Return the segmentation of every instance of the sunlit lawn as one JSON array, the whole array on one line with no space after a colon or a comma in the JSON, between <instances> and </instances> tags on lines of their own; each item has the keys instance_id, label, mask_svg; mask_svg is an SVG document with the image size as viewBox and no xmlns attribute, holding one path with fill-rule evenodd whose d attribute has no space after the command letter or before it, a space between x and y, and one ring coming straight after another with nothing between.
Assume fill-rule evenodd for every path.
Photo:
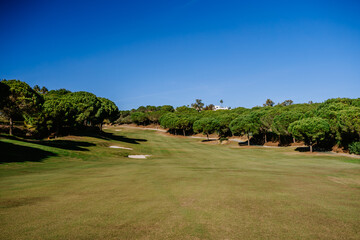
<instances>
[{"instance_id":1,"label":"sunlit lawn","mask_svg":"<svg viewBox=\"0 0 360 240\"><path fill-rule=\"evenodd\" d=\"M345 157L296 153L293 148L242 148L233 143L229 145L218 145L202 142L198 139L175 137L152 131L122 128L120 132L113 128L105 130L110 133L103 137L65 137L53 141L31 142L6 138L1 138L0 169L0 239L320 239L360 239L360 160ZM149 154L153 156L148 159L128 159L127 154ZM111 149L111 145L134 148L133 150Z\"/></svg>"}]
</instances>

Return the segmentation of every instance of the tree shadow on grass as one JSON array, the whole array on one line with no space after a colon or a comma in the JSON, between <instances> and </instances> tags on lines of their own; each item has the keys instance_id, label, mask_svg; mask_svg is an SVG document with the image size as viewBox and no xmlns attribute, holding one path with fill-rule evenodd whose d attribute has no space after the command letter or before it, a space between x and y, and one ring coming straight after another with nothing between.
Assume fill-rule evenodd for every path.
<instances>
[{"instance_id":1,"label":"tree shadow on grass","mask_svg":"<svg viewBox=\"0 0 360 240\"><path fill-rule=\"evenodd\" d=\"M298 147L294 150L296 151L301 152L310 152L310 147L308 146L304 147ZM318 147L313 147L313 151L316 152L325 152L330 151L329 149Z\"/></svg>"},{"instance_id":2,"label":"tree shadow on grass","mask_svg":"<svg viewBox=\"0 0 360 240\"><path fill-rule=\"evenodd\" d=\"M240 142L239 140L238 145L241 146L248 146L248 141L246 140L247 141L242 141ZM251 141L250 142L251 144Z\"/></svg>"},{"instance_id":3,"label":"tree shadow on grass","mask_svg":"<svg viewBox=\"0 0 360 240\"><path fill-rule=\"evenodd\" d=\"M61 140L30 140L16 137L12 136L2 136L5 137L5 138L29 143L36 144L44 146L53 147L67 150L84 151L90 151L87 149L83 147L97 146L96 145L96 144L88 142L81 141Z\"/></svg>"},{"instance_id":4,"label":"tree shadow on grass","mask_svg":"<svg viewBox=\"0 0 360 240\"><path fill-rule=\"evenodd\" d=\"M82 151L89 151L86 147L96 146L96 144L88 142L80 141L62 140L49 140L51 141L41 140L43 141L31 142L33 143L46 146L52 147L69 150Z\"/></svg>"},{"instance_id":5,"label":"tree shadow on grass","mask_svg":"<svg viewBox=\"0 0 360 240\"><path fill-rule=\"evenodd\" d=\"M41 149L18 145L11 143L4 142L0 141L0 163L21 162L31 161L36 162L40 162L44 159L51 156L56 156L56 154L48 151L42 150Z\"/></svg>"},{"instance_id":6,"label":"tree shadow on grass","mask_svg":"<svg viewBox=\"0 0 360 240\"><path fill-rule=\"evenodd\" d=\"M115 135L112 133L105 132L97 133L87 132L89 133L84 133L77 135L80 136L87 136L101 139L108 140L112 140L129 143L132 144L140 144L140 142L144 142L148 141L146 139L130 138L119 135Z\"/></svg>"},{"instance_id":7,"label":"tree shadow on grass","mask_svg":"<svg viewBox=\"0 0 360 240\"><path fill-rule=\"evenodd\" d=\"M310 152L310 147L297 147L295 150L295 151L302 152Z\"/></svg>"}]
</instances>

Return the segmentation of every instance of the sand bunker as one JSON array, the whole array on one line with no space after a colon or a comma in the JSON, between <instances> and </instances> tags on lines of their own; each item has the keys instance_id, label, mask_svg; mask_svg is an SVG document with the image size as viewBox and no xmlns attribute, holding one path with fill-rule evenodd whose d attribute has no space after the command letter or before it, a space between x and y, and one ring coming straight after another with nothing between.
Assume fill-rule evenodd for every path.
<instances>
[{"instance_id":1,"label":"sand bunker","mask_svg":"<svg viewBox=\"0 0 360 240\"><path fill-rule=\"evenodd\" d=\"M109 148L115 148L120 149L133 150L132 148L121 147L119 146L109 146Z\"/></svg>"},{"instance_id":2,"label":"sand bunker","mask_svg":"<svg viewBox=\"0 0 360 240\"><path fill-rule=\"evenodd\" d=\"M118 130L114 130L117 131L123 131L119 129L116 129Z\"/></svg>"},{"instance_id":3,"label":"sand bunker","mask_svg":"<svg viewBox=\"0 0 360 240\"><path fill-rule=\"evenodd\" d=\"M145 159L150 156L152 155L128 155L128 158Z\"/></svg>"}]
</instances>

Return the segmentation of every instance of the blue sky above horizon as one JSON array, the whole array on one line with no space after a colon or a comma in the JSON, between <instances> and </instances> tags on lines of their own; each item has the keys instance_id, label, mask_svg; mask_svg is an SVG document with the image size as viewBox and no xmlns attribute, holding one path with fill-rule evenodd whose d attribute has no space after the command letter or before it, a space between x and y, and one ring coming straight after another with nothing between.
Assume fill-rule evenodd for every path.
<instances>
[{"instance_id":1,"label":"blue sky above horizon","mask_svg":"<svg viewBox=\"0 0 360 240\"><path fill-rule=\"evenodd\" d=\"M220 99L224 99L224 105L250 107L263 104L268 97L277 103L290 98L297 103L312 101L319 102L329 98L340 97L360 98L360 1L307 1L230 1L194 0L142 1L138 0L126 1L14 1L0 1L0 79L21 79L32 86L37 84L52 89L66 88L72 91L89 91L112 100L122 109L129 109L144 105L169 105L178 106L191 104L197 97L207 104L219 104Z\"/></svg>"}]
</instances>

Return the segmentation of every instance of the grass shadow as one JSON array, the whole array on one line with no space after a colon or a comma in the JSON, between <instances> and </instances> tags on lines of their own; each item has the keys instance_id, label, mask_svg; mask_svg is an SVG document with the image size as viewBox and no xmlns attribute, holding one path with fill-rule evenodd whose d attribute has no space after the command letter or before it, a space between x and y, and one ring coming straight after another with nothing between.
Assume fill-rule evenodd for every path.
<instances>
[{"instance_id":1,"label":"grass shadow","mask_svg":"<svg viewBox=\"0 0 360 240\"><path fill-rule=\"evenodd\" d=\"M238 142L238 145L241 146L248 146L248 141L246 140L247 141ZM251 141L250 142L251 144Z\"/></svg>"},{"instance_id":2,"label":"grass shadow","mask_svg":"<svg viewBox=\"0 0 360 240\"><path fill-rule=\"evenodd\" d=\"M31 161L36 162L40 162L44 159L51 156L56 156L56 154L51 152L39 149L26 146L23 146L11 143L5 142L0 141L0 152L1 156L0 159L0 163L21 162Z\"/></svg>"},{"instance_id":3,"label":"grass shadow","mask_svg":"<svg viewBox=\"0 0 360 240\"><path fill-rule=\"evenodd\" d=\"M298 147L294 150L296 151L301 152L309 152L310 151L310 147Z\"/></svg>"},{"instance_id":4,"label":"grass shadow","mask_svg":"<svg viewBox=\"0 0 360 240\"><path fill-rule=\"evenodd\" d=\"M6 136L1 136L8 139L9 139L36 144L44 146L53 147L61 149L69 150L82 151L90 151L87 149L83 147L97 146L96 145L96 144L88 142L81 141L63 140L32 140L21 138L19 138L14 136L4 135Z\"/></svg>"},{"instance_id":5,"label":"grass shadow","mask_svg":"<svg viewBox=\"0 0 360 240\"><path fill-rule=\"evenodd\" d=\"M62 149L80 151L89 151L86 147L96 146L96 144L88 142L81 141L61 140L51 140L49 141L44 140L40 141L32 142L33 143L45 146L53 147Z\"/></svg>"},{"instance_id":6,"label":"grass shadow","mask_svg":"<svg viewBox=\"0 0 360 240\"><path fill-rule=\"evenodd\" d=\"M148 141L146 139L132 138L125 137L120 135L116 135L112 133L105 132L97 133L87 132L89 133L84 133L76 134L74 135L82 136L86 136L91 137L98 138L106 140L112 140L129 143L132 144L140 144L140 142L144 142Z\"/></svg>"},{"instance_id":7,"label":"grass shadow","mask_svg":"<svg viewBox=\"0 0 360 240\"><path fill-rule=\"evenodd\" d=\"M206 139L204 140L200 141L202 142L208 142L219 141L216 139Z\"/></svg>"},{"instance_id":8,"label":"grass shadow","mask_svg":"<svg viewBox=\"0 0 360 240\"><path fill-rule=\"evenodd\" d=\"M304 147L298 147L294 150L296 151L301 152L310 152L310 147L308 146ZM313 151L316 152L325 152L332 151L326 148L317 147L313 147Z\"/></svg>"}]
</instances>

